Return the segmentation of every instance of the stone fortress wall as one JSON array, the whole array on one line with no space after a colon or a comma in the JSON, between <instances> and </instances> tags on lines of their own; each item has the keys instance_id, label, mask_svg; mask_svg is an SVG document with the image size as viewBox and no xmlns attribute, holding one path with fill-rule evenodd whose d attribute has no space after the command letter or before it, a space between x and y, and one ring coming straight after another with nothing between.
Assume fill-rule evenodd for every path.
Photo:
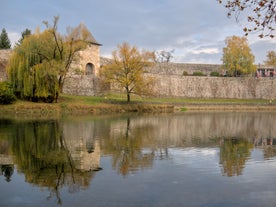
<instances>
[{"instance_id":1,"label":"stone fortress wall","mask_svg":"<svg viewBox=\"0 0 276 207\"><path fill-rule=\"evenodd\" d=\"M204 74L208 75L212 72L214 71L219 72L223 72L222 68L221 70L221 65L217 64L202 64L182 63L158 63L153 66L145 68L145 71L148 73L156 74L169 75L177 75L182 76L184 71L185 73L192 75L194 71L195 72L201 72Z\"/></svg>"},{"instance_id":2,"label":"stone fortress wall","mask_svg":"<svg viewBox=\"0 0 276 207\"><path fill-rule=\"evenodd\" d=\"M167 63L169 64L157 64L153 67L145 68L145 76L153 76L155 80L154 95L158 97L212 98L217 98L258 99L276 99L276 77L263 77L259 78L251 77L212 77L208 76L213 71L221 71L221 65L203 64ZM65 94L94 96L103 93L101 89L101 82L99 76L100 67L107 61L103 58L100 58L99 45L95 45L91 44L86 50L81 51L71 66L70 72L67 77L64 85L63 92ZM8 56L6 51L0 50L0 57L3 57L0 62L6 64ZM0 81L6 80L7 76L5 71L5 67L0 67ZM184 71L191 75L194 72L202 72L207 75L203 77L198 76L183 76Z\"/></svg>"},{"instance_id":3,"label":"stone fortress wall","mask_svg":"<svg viewBox=\"0 0 276 207\"><path fill-rule=\"evenodd\" d=\"M8 49L0 49L0 81L4 81L7 80L8 76L7 78L6 66L12 53L12 50Z\"/></svg>"},{"instance_id":4,"label":"stone fortress wall","mask_svg":"<svg viewBox=\"0 0 276 207\"><path fill-rule=\"evenodd\" d=\"M146 74L155 77L154 92L155 96L162 97L174 97L197 98L224 98L247 99L276 99L276 78L266 78L244 77L206 77L186 76L172 75Z\"/></svg>"}]
</instances>

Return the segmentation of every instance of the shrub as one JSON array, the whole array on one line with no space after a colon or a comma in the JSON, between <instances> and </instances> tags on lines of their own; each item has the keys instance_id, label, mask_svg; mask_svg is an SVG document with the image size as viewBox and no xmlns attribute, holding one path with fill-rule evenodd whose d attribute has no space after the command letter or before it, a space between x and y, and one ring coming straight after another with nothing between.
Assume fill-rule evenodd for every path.
<instances>
[{"instance_id":1,"label":"shrub","mask_svg":"<svg viewBox=\"0 0 276 207\"><path fill-rule=\"evenodd\" d=\"M13 91L13 87L12 87L11 83L4 81L6 82L0 82L0 104L10 104L16 100L16 98Z\"/></svg>"},{"instance_id":2,"label":"shrub","mask_svg":"<svg viewBox=\"0 0 276 207\"><path fill-rule=\"evenodd\" d=\"M193 71L193 76L205 76L202 72L198 71L194 72Z\"/></svg>"},{"instance_id":3,"label":"shrub","mask_svg":"<svg viewBox=\"0 0 276 207\"><path fill-rule=\"evenodd\" d=\"M188 76L188 72L187 71L183 71L182 75L184 76Z\"/></svg>"},{"instance_id":4,"label":"shrub","mask_svg":"<svg viewBox=\"0 0 276 207\"><path fill-rule=\"evenodd\" d=\"M216 77L220 76L219 72L216 71L212 71L210 74L210 76L215 76Z\"/></svg>"}]
</instances>

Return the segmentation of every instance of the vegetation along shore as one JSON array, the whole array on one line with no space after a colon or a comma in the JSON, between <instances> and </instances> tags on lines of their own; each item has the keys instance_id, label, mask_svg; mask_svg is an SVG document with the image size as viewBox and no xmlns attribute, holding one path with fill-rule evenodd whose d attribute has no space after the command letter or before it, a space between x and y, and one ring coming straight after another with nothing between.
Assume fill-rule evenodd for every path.
<instances>
[{"instance_id":1,"label":"vegetation along shore","mask_svg":"<svg viewBox=\"0 0 276 207\"><path fill-rule=\"evenodd\" d=\"M0 105L0 117L39 117L43 118L52 117L59 118L64 116L73 115L97 115L102 114L135 113L181 113L193 111L276 111L276 100L264 100L260 99L256 100L240 99L195 99L173 98L149 98L133 97L133 101L130 103L125 102L123 95L117 95L113 94L111 95L94 97L83 96L61 95L59 102L50 104L44 103L34 103L32 102L19 100L12 104L8 105Z\"/></svg>"}]
</instances>

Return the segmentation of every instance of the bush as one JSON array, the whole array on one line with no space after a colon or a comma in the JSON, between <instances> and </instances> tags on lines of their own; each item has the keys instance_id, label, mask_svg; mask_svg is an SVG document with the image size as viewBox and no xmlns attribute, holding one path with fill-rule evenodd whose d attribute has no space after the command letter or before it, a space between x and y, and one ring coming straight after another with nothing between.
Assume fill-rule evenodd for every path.
<instances>
[{"instance_id":1,"label":"bush","mask_svg":"<svg viewBox=\"0 0 276 207\"><path fill-rule=\"evenodd\" d=\"M202 72L196 71L198 72L193 72L193 76L205 76Z\"/></svg>"},{"instance_id":2,"label":"bush","mask_svg":"<svg viewBox=\"0 0 276 207\"><path fill-rule=\"evenodd\" d=\"M188 76L188 72L187 71L183 71L182 75L184 76Z\"/></svg>"},{"instance_id":3,"label":"bush","mask_svg":"<svg viewBox=\"0 0 276 207\"><path fill-rule=\"evenodd\" d=\"M215 71L212 71L210 74L210 76L212 76L216 77L220 76L219 72Z\"/></svg>"},{"instance_id":4,"label":"bush","mask_svg":"<svg viewBox=\"0 0 276 207\"><path fill-rule=\"evenodd\" d=\"M4 81L6 82L0 82L0 104L9 104L13 103L16 99L15 94L14 96L13 88L11 84L11 83Z\"/></svg>"}]
</instances>

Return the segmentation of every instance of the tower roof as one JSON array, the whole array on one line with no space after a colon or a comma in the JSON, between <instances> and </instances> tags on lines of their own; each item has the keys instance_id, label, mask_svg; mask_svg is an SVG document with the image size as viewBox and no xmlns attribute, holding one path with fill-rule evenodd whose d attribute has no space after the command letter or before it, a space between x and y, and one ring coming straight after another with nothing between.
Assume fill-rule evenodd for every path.
<instances>
[{"instance_id":1,"label":"tower roof","mask_svg":"<svg viewBox=\"0 0 276 207\"><path fill-rule=\"evenodd\" d=\"M95 45L101 46L101 44L97 42L93 35L91 33L88 29L85 24L81 23L75 28L69 30L72 30L68 33L70 34L69 37L74 39L75 40L80 40L88 42Z\"/></svg>"}]
</instances>

